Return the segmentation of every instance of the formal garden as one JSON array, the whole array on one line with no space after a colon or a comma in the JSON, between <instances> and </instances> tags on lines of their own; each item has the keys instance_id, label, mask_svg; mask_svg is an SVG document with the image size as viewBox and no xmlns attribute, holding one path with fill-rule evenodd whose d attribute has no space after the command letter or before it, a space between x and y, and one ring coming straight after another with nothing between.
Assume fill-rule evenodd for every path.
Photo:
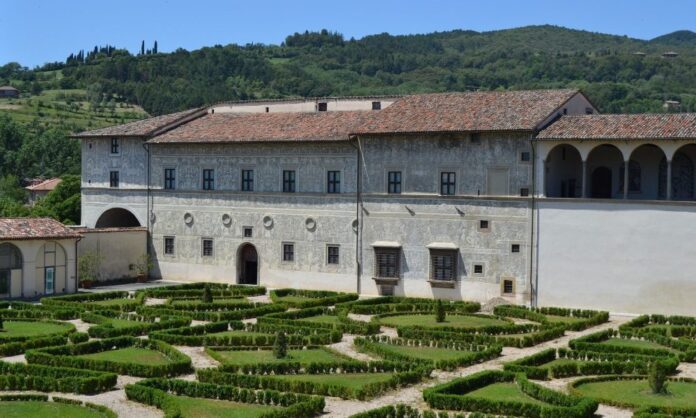
<instances>
[{"instance_id":1,"label":"formal garden","mask_svg":"<svg viewBox=\"0 0 696 418\"><path fill-rule=\"evenodd\" d=\"M546 307L532 309L504 304L483 308L478 303L385 296L359 299L357 294L200 283L148 288L132 292L105 291L44 298L38 303L0 301L0 416L5 417L262 417L314 417L407 418L476 417L580 418L591 417L683 418L696 416L696 318L654 315L615 317L600 311Z\"/></svg>"}]
</instances>

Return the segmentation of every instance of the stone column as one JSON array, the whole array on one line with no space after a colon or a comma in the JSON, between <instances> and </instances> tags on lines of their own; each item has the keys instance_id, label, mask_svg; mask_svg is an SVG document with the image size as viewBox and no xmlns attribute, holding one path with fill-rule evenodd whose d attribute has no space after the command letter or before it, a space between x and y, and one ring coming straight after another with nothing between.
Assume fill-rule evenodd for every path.
<instances>
[{"instance_id":1,"label":"stone column","mask_svg":"<svg viewBox=\"0 0 696 418\"><path fill-rule=\"evenodd\" d=\"M666 195L666 200L671 200L672 196L672 162L671 160L667 160L667 168Z\"/></svg>"},{"instance_id":2,"label":"stone column","mask_svg":"<svg viewBox=\"0 0 696 418\"><path fill-rule=\"evenodd\" d=\"M628 197L628 193L629 173L629 165L630 167L629 161L625 161L624 164L624 173L623 194L623 199L627 199Z\"/></svg>"},{"instance_id":3,"label":"stone column","mask_svg":"<svg viewBox=\"0 0 696 418\"><path fill-rule=\"evenodd\" d=\"M586 198L588 197L587 192L587 161L583 159L582 164L582 198Z\"/></svg>"}]
</instances>

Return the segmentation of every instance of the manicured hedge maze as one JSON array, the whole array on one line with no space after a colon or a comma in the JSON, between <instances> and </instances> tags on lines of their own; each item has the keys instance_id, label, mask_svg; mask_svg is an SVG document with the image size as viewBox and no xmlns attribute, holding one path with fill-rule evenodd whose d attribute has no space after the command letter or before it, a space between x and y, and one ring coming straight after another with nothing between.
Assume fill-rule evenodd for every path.
<instances>
[{"instance_id":1,"label":"manicured hedge maze","mask_svg":"<svg viewBox=\"0 0 696 418\"><path fill-rule=\"evenodd\" d=\"M570 341L569 346L573 349L578 350L611 353L639 354L653 356L676 356L683 362L696 362L696 345L692 342L674 338L650 332L631 332L628 328L621 330L605 330L576 339Z\"/></svg>"},{"instance_id":2,"label":"manicured hedge maze","mask_svg":"<svg viewBox=\"0 0 696 418\"><path fill-rule=\"evenodd\" d=\"M94 312L85 312L81 316L82 321L93 324L88 330L89 336L95 338L110 338L127 335L132 336L136 336L145 335L153 331L187 326L191 323L191 319L183 316L175 317L165 317L159 318L127 313L125 314L112 311L98 311Z\"/></svg>"},{"instance_id":3,"label":"manicured hedge maze","mask_svg":"<svg viewBox=\"0 0 696 418\"><path fill-rule=\"evenodd\" d=\"M501 371L483 371L467 377L454 380L425 390L423 394L425 400L432 407L438 409L488 413L500 415L511 415L532 418L581 418L592 417L598 406L597 402L588 398L569 396L546 388L531 382L522 374L517 374Z\"/></svg>"},{"instance_id":4,"label":"manicured hedge maze","mask_svg":"<svg viewBox=\"0 0 696 418\"><path fill-rule=\"evenodd\" d=\"M352 301L358 299L358 295L354 293L344 293L328 291L320 291L293 289L278 289L270 291L270 298L275 303L282 303L290 307L299 309L321 306L329 306L344 302Z\"/></svg>"},{"instance_id":5,"label":"manicured hedge maze","mask_svg":"<svg viewBox=\"0 0 696 418\"><path fill-rule=\"evenodd\" d=\"M129 312L134 310L144 302L145 294L141 293L132 295L124 291L115 291L113 292L91 293L81 293L63 296L45 297L41 299L42 305L53 307L59 307L86 310L105 309L123 312Z\"/></svg>"},{"instance_id":6,"label":"manicured hedge maze","mask_svg":"<svg viewBox=\"0 0 696 418\"><path fill-rule=\"evenodd\" d=\"M347 311L318 307L266 315L258 318L258 324L271 324L278 325L283 324L315 328L322 328L339 331L343 333L366 335L379 333L380 325L375 322L368 322L349 319Z\"/></svg>"},{"instance_id":7,"label":"manicured hedge maze","mask_svg":"<svg viewBox=\"0 0 696 418\"><path fill-rule=\"evenodd\" d=\"M50 401L48 395L24 394L15 394L11 395L0 395L0 416L36 418L51 417L92 418L117 418L116 414L106 407L83 401L53 396Z\"/></svg>"},{"instance_id":8,"label":"manicured hedge maze","mask_svg":"<svg viewBox=\"0 0 696 418\"><path fill-rule=\"evenodd\" d=\"M144 377L173 376L192 372L191 359L168 344L161 341L147 340L131 337L118 337L109 339L97 340L78 344L44 348L35 350L29 350L25 355L28 362L32 364L40 364L52 366L64 366L76 368L114 372L119 374Z\"/></svg>"},{"instance_id":9,"label":"manicured hedge maze","mask_svg":"<svg viewBox=\"0 0 696 418\"><path fill-rule=\"evenodd\" d=\"M73 324L46 319L26 318L8 319L6 314L4 321L4 328L0 333L0 356L11 356L21 354L30 349L65 344L70 341L78 342L87 340L87 335L77 332ZM3 310L0 315L5 314Z\"/></svg>"},{"instance_id":10,"label":"manicured hedge maze","mask_svg":"<svg viewBox=\"0 0 696 418\"><path fill-rule=\"evenodd\" d=\"M285 393L272 390L254 390L232 386L193 382L170 379L150 379L126 386L126 394L128 399L154 406L164 411L167 417L174 417L195 416L199 418L204 418L208 416L217 416L210 413L221 408L232 409L242 417L246 409L258 413L259 407L266 407L260 414L249 415L264 418L301 418L317 416L324 409L324 401L323 397L291 393ZM222 404L214 401L227 401Z\"/></svg>"},{"instance_id":11,"label":"manicured hedge maze","mask_svg":"<svg viewBox=\"0 0 696 418\"><path fill-rule=\"evenodd\" d=\"M10 363L0 362L0 390L33 390L47 392L61 392L83 394L91 394L103 392L111 389L116 384L117 375L112 373L61 367L46 366L34 364Z\"/></svg>"}]
</instances>

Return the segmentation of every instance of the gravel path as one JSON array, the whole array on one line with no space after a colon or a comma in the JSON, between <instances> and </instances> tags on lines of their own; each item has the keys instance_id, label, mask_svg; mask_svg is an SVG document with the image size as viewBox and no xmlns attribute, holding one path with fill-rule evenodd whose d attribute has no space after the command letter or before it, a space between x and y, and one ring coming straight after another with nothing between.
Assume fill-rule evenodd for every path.
<instances>
[{"instance_id":1,"label":"gravel path","mask_svg":"<svg viewBox=\"0 0 696 418\"><path fill-rule=\"evenodd\" d=\"M360 361L372 361L376 360L376 359L365 353L358 352L353 344L353 340L357 337L354 335L344 334L341 342L336 343L329 345L330 348L340 353Z\"/></svg>"},{"instance_id":2,"label":"gravel path","mask_svg":"<svg viewBox=\"0 0 696 418\"><path fill-rule=\"evenodd\" d=\"M253 296L249 296L246 298L250 301L248 302L257 303L272 303L272 299L271 301L269 294L264 294L266 295Z\"/></svg>"},{"instance_id":3,"label":"gravel path","mask_svg":"<svg viewBox=\"0 0 696 418\"><path fill-rule=\"evenodd\" d=\"M187 355L191 358L193 366L196 369L217 367L221 364L218 361L210 357L205 351L204 347L175 346L176 349Z\"/></svg>"},{"instance_id":4,"label":"gravel path","mask_svg":"<svg viewBox=\"0 0 696 418\"><path fill-rule=\"evenodd\" d=\"M26 365L26 360L24 354L20 354L22 355L17 355L8 357L4 357L0 359L1 360L5 362L12 363L25 363Z\"/></svg>"},{"instance_id":5,"label":"gravel path","mask_svg":"<svg viewBox=\"0 0 696 418\"><path fill-rule=\"evenodd\" d=\"M87 332L87 331L93 324L88 323L83 321L80 319L72 319L74 320L70 320L62 321L73 324L76 328L78 332L88 333Z\"/></svg>"},{"instance_id":6,"label":"gravel path","mask_svg":"<svg viewBox=\"0 0 696 418\"><path fill-rule=\"evenodd\" d=\"M167 299L163 298L151 298L147 297L144 303L147 307L148 306L162 305L166 303Z\"/></svg>"}]
</instances>

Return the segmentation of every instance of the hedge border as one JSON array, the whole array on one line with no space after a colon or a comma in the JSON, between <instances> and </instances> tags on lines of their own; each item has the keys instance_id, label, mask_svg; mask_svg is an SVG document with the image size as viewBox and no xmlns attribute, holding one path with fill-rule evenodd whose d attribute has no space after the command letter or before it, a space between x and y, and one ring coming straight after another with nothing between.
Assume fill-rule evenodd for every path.
<instances>
[{"instance_id":1,"label":"hedge border","mask_svg":"<svg viewBox=\"0 0 696 418\"><path fill-rule=\"evenodd\" d=\"M91 293L82 293L67 295L47 297L39 299L42 305L58 307L80 307L84 310L111 310L123 312L131 312L144 303L146 295L142 293L135 293L132 298L130 292L126 291L109 291L111 292ZM100 305L93 302L98 302L113 299L127 299L132 301L117 305Z\"/></svg>"},{"instance_id":2,"label":"hedge border","mask_svg":"<svg viewBox=\"0 0 696 418\"><path fill-rule=\"evenodd\" d=\"M339 303L357 300L359 296L357 293L344 293L332 291L325 291L311 290L285 288L271 290L269 295L271 300L275 303L282 303L290 307L301 309L313 307L337 305ZM309 298L310 300L297 302L280 300L286 296L299 296Z\"/></svg>"},{"instance_id":3,"label":"hedge border","mask_svg":"<svg viewBox=\"0 0 696 418\"><path fill-rule=\"evenodd\" d=\"M149 316L188 316L195 320L212 321L237 320L253 318L272 313L286 311L286 306L281 304L259 304L259 305L249 309L224 310L220 311L197 311L163 308L156 306L140 306L135 310L139 314Z\"/></svg>"},{"instance_id":4,"label":"hedge border","mask_svg":"<svg viewBox=\"0 0 696 418\"><path fill-rule=\"evenodd\" d=\"M586 319L576 322L562 324L570 331L580 331L608 322L609 318L609 312L603 311L549 307L545 307L529 308L524 306L514 305L499 305L494 308L494 314L501 316L525 319L543 324L549 326L553 326L560 323L550 322L545 315L550 315L566 317L582 318Z\"/></svg>"},{"instance_id":5,"label":"hedge border","mask_svg":"<svg viewBox=\"0 0 696 418\"><path fill-rule=\"evenodd\" d=\"M268 390L258 391L230 386L223 386L206 383L192 382L174 379L150 379L125 386L125 391L128 399L157 407L165 412L165 418L181 417L181 411L176 403L170 397L177 396L223 400L241 403L282 407L282 409L271 411L261 414L259 418L307 418L315 416L322 412L325 404L323 397L305 395Z\"/></svg>"},{"instance_id":6,"label":"hedge border","mask_svg":"<svg viewBox=\"0 0 696 418\"><path fill-rule=\"evenodd\" d=\"M477 334L495 335L502 334L509 334L528 333L541 328L540 326L531 324L516 324L512 321L503 317L481 314L466 314L454 313L455 316L462 316L475 317L500 320L507 323L506 325L495 325L479 327L460 327L440 326L432 327L413 325L396 326L397 330L400 328L408 328L430 330L435 330L452 333ZM433 316L433 312L410 312L406 313L402 312L389 312L391 313L378 314L374 315L371 320L383 326L390 326L382 322L382 319L390 317L409 316Z\"/></svg>"},{"instance_id":7,"label":"hedge border","mask_svg":"<svg viewBox=\"0 0 696 418\"><path fill-rule=\"evenodd\" d=\"M53 396L50 401L48 395L26 394L13 394L9 395L0 395L0 401L10 402L13 401L38 402L53 402L79 406L96 411L108 418L118 418L117 414L105 406L79 400Z\"/></svg>"},{"instance_id":8,"label":"hedge border","mask_svg":"<svg viewBox=\"0 0 696 418\"><path fill-rule=\"evenodd\" d=\"M266 294L266 288L262 286L231 285L220 283L199 282L193 283L139 290L138 293L142 293L149 297L155 298L186 297L192 297L201 296L205 287L209 288L214 297L243 296L258 296Z\"/></svg>"},{"instance_id":9,"label":"hedge border","mask_svg":"<svg viewBox=\"0 0 696 418\"><path fill-rule=\"evenodd\" d=\"M104 315L104 312L86 312L81 315L81 319L85 322L95 324L88 329L89 336L93 338L112 338L120 336L138 336L145 335L153 331L172 328L184 327L190 325L191 319L187 317L163 317L158 321L153 317L149 317L135 314L125 313L112 316ZM140 322L140 324L135 324L125 327L113 327L109 321L113 319L123 319Z\"/></svg>"},{"instance_id":10,"label":"hedge border","mask_svg":"<svg viewBox=\"0 0 696 418\"><path fill-rule=\"evenodd\" d=\"M33 364L13 363L0 362L0 390L35 390L43 392L59 392L83 394L95 394L111 390L117 384L117 375L113 373L62 367L56 367Z\"/></svg>"},{"instance_id":11,"label":"hedge border","mask_svg":"<svg viewBox=\"0 0 696 418\"><path fill-rule=\"evenodd\" d=\"M258 324L284 324L295 325L313 328L325 328L351 334L366 335L377 334L380 330L380 324L372 322L359 321L349 318L347 311L332 309L324 307L314 307L291 311L276 313L263 316L258 318ZM303 320L304 319L319 315L327 315L336 316L339 323L337 324L316 322Z\"/></svg>"},{"instance_id":12,"label":"hedge border","mask_svg":"<svg viewBox=\"0 0 696 418\"><path fill-rule=\"evenodd\" d=\"M565 326L560 326L544 328L540 326L533 331L526 333L527 335L513 337L502 334L495 335L479 333L471 333L447 331L443 331L436 328L422 328L407 326L397 327L397 333L400 338L469 342L480 344L498 344L509 347L514 347L519 348L530 347L540 343L558 338L563 336L565 332Z\"/></svg>"},{"instance_id":13,"label":"hedge border","mask_svg":"<svg viewBox=\"0 0 696 418\"><path fill-rule=\"evenodd\" d=\"M188 373L193 370L190 358L165 342L154 340L148 340L132 337L119 337L86 342L78 344L44 348L27 351L25 356L28 363L55 366L65 366L75 368L114 372L119 374L143 377L150 377L173 376ZM87 354L108 351L114 348L124 348L127 347L136 347L156 350L164 354L170 359L171 363L160 365L152 365L116 362L108 360L89 359L77 357L82 354Z\"/></svg>"},{"instance_id":14,"label":"hedge border","mask_svg":"<svg viewBox=\"0 0 696 418\"><path fill-rule=\"evenodd\" d=\"M336 305L337 309L347 310L352 313L372 315L393 312L395 313L400 312L404 313L409 312L435 312L436 301L432 299L391 296L384 296L374 298L358 300L351 302L341 303ZM481 306L479 302L459 301L444 301L443 306L447 312L462 313L474 313L480 311Z\"/></svg>"},{"instance_id":15,"label":"hedge border","mask_svg":"<svg viewBox=\"0 0 696 418\"><path fill-rule=\"evenodd\" d=\"M625 328L623 331L610 329L597 332L578 338L574 339L569 342L569 347L576 350L621 353L627 354L628 353L668 357L677 355L681 361L688 362L696 362L696 343L692 343L674 339L663 335L647 332L634 333ZM626 347L600 344L611 338L630 339L638 339L656 343L665 347L664 349L652 348ZM669 350L670 348L677 351L676 353Z\"/></svg>"}]
</instances>

